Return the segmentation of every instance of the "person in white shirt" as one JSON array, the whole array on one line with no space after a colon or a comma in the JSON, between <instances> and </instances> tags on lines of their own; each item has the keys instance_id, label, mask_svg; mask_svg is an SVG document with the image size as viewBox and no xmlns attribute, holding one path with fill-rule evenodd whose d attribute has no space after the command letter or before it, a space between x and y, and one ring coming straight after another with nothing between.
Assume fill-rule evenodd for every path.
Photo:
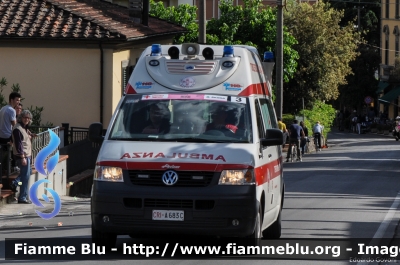
<instances>
[{"instance_id":1,"label":"person in white shirt","mask_svg":"<svg viewBox=\"0 0 400 265\"><path fill-rule=\"evenodd\" d=\"M314 137L316 137L318 142L318 148L320 152L322 147L321 144L321 136L324 128L320 123L318 120L317 122L314 126L313 129Z\"/></svg>"},{"instance_id":2,"label":"person in white shirt","mask_svg":"<svg viewBox=\"0 0 400 265\"><path fill-rule=\"evenodd\" d=\"M9 96L9 104L1 108L0 113L0 142L3 153L3 157L0 157L0 161L2 164L2 171L6 171L9 165L7 159L9 147L10 146L12 131L13 126L16 125L16 112L14 108L20 103L21 99L21 95L17 92L11 92ZM0 183L1 185L1 180Z\"/></svg>"},{"instance_id":3,"label":"person in white shirt","mask_svg":"<svg viewBox=\"0 0 400 265\"><path fill-rule=\"evenodd\" d=\"M21 95L17 92L12 92L9 96L9 104L0 109L0 143L2 144L6 144L11 141L12 128L16 123L16 114L15 107L19 104L21 99Z\"/></svg>"}]
</instances>

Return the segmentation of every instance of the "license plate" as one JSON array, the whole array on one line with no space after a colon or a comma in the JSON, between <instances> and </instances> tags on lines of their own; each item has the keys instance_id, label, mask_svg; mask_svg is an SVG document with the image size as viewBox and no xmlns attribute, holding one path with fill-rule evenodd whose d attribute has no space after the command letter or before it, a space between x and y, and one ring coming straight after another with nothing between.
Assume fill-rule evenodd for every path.
<instances>
[{"instance_id":1,"label":"license plate","mask_svg":"<svg viewBox=\"0 0 400 265\"><path fill-rule=\"evenodd\" d=\"M158 220L177 221L184 221L184 211L168 210L153 210L152 215L152 220Z\"/></svg>"}]
</instances>

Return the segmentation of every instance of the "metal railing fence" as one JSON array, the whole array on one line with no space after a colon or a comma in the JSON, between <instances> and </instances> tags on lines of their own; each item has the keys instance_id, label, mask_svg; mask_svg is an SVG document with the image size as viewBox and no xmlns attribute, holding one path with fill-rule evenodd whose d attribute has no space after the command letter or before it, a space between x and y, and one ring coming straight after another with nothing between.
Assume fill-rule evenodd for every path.
<instances>
[{"instance_id":1,"label":"metal railing fence","mask_svg":"<svg viewBox=\"0 0 400 265\"><path fill-rule=\"evenodd\" d=\"M37 134L36 137L32 138L32 152L31 165L33 166L38 153L46 146L49 144L50 140L50 134L48 130L47 130ZM60 127L59 126L49 129L54 132L59 138L60 134ZM58 151L59 147L57 147L57 149L52 152L48 157L52 156Z\"/></svg>"}]
</instances>

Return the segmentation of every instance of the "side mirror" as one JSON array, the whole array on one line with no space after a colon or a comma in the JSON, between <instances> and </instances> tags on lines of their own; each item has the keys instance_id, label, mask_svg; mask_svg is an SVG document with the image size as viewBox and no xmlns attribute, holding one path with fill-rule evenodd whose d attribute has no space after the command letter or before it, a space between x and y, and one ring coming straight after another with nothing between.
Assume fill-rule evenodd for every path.
<instances>
[{"instance_id":1,"label":"side mirror","mask_svg":"<svg viewBox=\"0 0 400 265\"><path fill-rule=\"evenodd\" d=\"M267 129L266 132L266 138L262 139L261 140L261 144L264 146L275 146L282 145L283 143L283 133L281 130L277 129Z\"/></svg>"},{"instance_id":2,"label":"side mirror","mask_svg":"<svg viewBox=\"0 0 400 265\"><path fill-rule=\"evenodd\" d=\"M88 137L89 141L96 143L100 143L103 142L104 138L103 133L103 128L102 123L93 123L89 126Z\"/></svg>"}]
</instances>

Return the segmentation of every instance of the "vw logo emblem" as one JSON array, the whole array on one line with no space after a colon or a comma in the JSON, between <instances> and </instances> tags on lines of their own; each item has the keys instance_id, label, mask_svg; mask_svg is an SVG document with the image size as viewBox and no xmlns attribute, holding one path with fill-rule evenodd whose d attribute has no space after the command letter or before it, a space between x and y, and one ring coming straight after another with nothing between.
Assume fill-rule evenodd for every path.
<instances>
[{"instance_id":1,"label":"vw logo emblem","mask_svg":"<svg viewBox=\"0 0 400 265\"><path fill-rule=\"evenodd\" d=\"M162 175L162 180L165 185L171 186L175 184L178 180L178 175L175 171L169 170Z\"/></svg>"}]
</instances>

